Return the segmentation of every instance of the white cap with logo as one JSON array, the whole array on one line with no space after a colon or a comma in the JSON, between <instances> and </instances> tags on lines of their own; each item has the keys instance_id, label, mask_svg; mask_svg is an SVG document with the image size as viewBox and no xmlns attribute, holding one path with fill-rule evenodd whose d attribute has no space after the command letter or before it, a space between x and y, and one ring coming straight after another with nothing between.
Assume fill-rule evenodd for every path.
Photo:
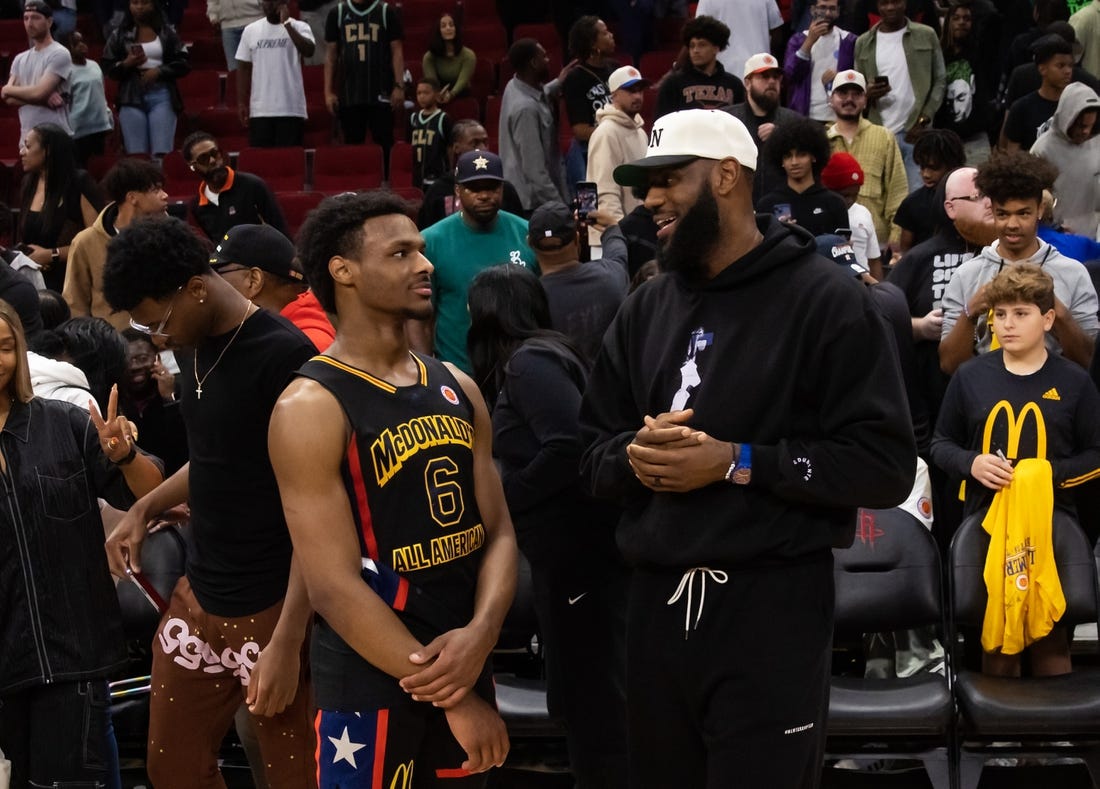
<instances>
[{"instance_id":1,"label":"white cap with logo","mask_svg":"<svg viewBox=\"0 0 1100 789\"><path fill-rule=\"evenodd\" d=\"M846 70L837 74L834 78L832 87L832 91L835 91L842 87L854 85L858 87L862 90L866 91L866 80L863 74L857 71L851 70Z\"/></svg>"},{"instance_id":2,"label":"white cap with logo","mask_svg":"<svg viewBox=\"0 0 1100 789\"><path fill-rule=\"evenodd\" d=\"M649 86L649 81L645 80L640 71L633 66L628 65L619 68L612 72L608 79L608 84L609 92L613 93L621 88L629 88L636 85Z\"/></svg>"},{"instance_id":3,"label":"white cap with logo","mask_svg":"<svg viewBox=\"0 0 1100 789\"><path fill-rule=\"evenodd\" d=\"M777 59L769 53L757 53L748 58L745 64L743 76L747 77L754 74L775 70L783 70Z\"/></svg>"},{"instance_id":4,"label":"white cap with logo","mask_svg":"<svg viewBox=\"0 0 1100 789\"><path fill-rule=\"evenodd\" d=\"M756 170L758 153L756 145L743 123L731 114L721 110L690 109L664 115L654 122L645 157L614 168L614 179L619 185L640 187L648 184L648 171L666 167L679 167L698 159L720 160L732 157L745 167Z\"/></svg>"}]
</instances>

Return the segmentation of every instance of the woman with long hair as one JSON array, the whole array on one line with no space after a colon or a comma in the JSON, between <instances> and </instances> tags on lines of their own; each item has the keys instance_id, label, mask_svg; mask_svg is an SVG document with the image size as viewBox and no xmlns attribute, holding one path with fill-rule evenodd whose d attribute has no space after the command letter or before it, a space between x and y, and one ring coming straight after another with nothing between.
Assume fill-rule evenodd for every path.
<instances>
[{"instance_id":1,"label":"woman with long hair","mask_svg":"<svg viewBox=\"0 0 1100 789\"><path fill-rule=\"evenodd\" d=\"M103 67L109 77L119 82L118 98L120 123L126 153L147 153L158 159L173 150L177 118L183 108L180 94L176 81L191 71L187 53L175 29L166 21L156 0L130 0L122 22L106 43L103 55Z\"/></svg>"},{"instance_id":2,"label":"woman with long hair","mask_svg":"<svg viewBox=\"0 0 1100 789\"><path fill-rule=\"evenodd\" d=\"M96 497L124 509L162 481L159 466L136 449L129 422L117 414L117 391L112 391L104 419L90 402L90 413L73 404L33 396L22 327L15 310L5 302L0 302L0 485L5 503L0 509L0 543L8 547L0 558L0 644L0 748L12 764L12 786L88 785L119 787L117 751L110 725L108 677L127 660L118 601L104 552L104 530Z\"/></svg>"},{"instance_id":3,"label":"woman with long hair","mask_svg":"<svg viewBox=\"0 0 1100 789\"><path fill-rule=\"evenodd\" d=\"M477 57L473 51L462 44L461 25L452 13L443 13L431 35L428 51L422 57L423 77L435 79L443 89L438 100L443 104L467 92L475 69Z\"/></svg>"},{"instance_id":4,"label":"woman with long hair","mask_svg":"<svg viewBox=\"0 0 1100 789\"><path fill-rule=\"evenodd\" d=\"M70 135L57 125L49 123L38 125L28 132L20 147L21 164L25 175L22 187L20 222L20 249L41 267L47 288L61 292L63 285L69 246L76 233L93 224L104 204L98 188L89 174L77 168L74 143Z\"/></svg>"},{"instance_id":5,"label":"woman with long hair","mask_svg":"<svg viewBox=\"0 0 1100 789\"><path fill-rule=\"evenodd\" d=\"M531 565L535 606L546 656L548 703L552 715L565 718L571 766L579 786L625 787L625 696L624 689L626 573L614 545L615 509L589 498L581 488L579 465L583 447L580 436L579 409L588 374L581 356L565 336L552 330L547 297L538 277L522 266L500 265L481 271L471 283L468 294L471 325L467 339L474 376L492 412L494 452L500 464L502 482L520 548Z\"/></svg>"}]
</instances>

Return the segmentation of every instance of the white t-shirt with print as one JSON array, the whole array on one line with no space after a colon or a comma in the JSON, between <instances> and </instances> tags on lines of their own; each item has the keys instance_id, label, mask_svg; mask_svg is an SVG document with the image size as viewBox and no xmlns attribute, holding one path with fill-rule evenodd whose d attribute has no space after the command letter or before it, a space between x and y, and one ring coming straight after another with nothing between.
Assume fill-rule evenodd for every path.
<instances>
[{"instance_id":1,"label":"white t-shirt with print","mask_svg":"<svg viewBox=\"0 0 1100 789\"><path fill-rule=\"evenodd\" d=\"M252 75L250 103L250 117L307 117L301 58L289 34L281 24L271 24L265 17L244 27L236 56L237 61L252 63ZM288 22L305 39L315 43L314 35L308 24L291 18Z\"/></svg>"}]
</instances>

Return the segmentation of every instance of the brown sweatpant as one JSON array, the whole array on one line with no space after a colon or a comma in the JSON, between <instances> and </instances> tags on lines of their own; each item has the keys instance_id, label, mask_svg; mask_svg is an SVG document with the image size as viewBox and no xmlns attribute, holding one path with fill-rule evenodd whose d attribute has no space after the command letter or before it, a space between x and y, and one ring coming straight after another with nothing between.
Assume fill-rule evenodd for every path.
<instances>
[{"instance_id":1,"label":"brown sweatpant","mask_svg":"<svg viewBox=\"0 0 1100 789\"><path fill-rule=\"evenodd\" d=\"M281 611L282 602L253 615L237 618L217 617L202 610L185 576L178 583L154 638L148 750L148 775L156 789L225 789L217 762L219 748L247 691L250 674L262 647L268 643ZM292 705L275 717L253 716L270 789L312 789L316 786L315 735L312 727L310 689L304 675Z\"/></svg>"}]
</instances>

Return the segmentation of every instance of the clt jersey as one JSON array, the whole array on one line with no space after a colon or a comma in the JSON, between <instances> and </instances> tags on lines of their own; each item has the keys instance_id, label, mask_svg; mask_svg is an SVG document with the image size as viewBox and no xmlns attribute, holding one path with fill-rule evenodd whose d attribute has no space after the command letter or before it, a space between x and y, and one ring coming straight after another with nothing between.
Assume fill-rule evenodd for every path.
<instances>
[{"instance_id":1,"label":"clt jersey","mask_svg":"<svg viewBox=\"0 0 1100 789\"><path fill-rule=\"evenodd\" d=\"M361 4L343 0L330 11L326 21L325 41L337 44L341 85L339 96L343 106L360 106L386 102L396 81L392 66L391 43L403 39L403 28L398 11L382 0Z\"/></svg>"},{"instance_id":2,"label":"clt jersey","mask_svg":"<svg viewBox=\"0 0 1100 789\"><path fill-rule=\"evenodd\" d=\"M354 432L340 468L354 520L362 561L364 581L391 606L412 634L425 643L445 631L466 625L472 616L476 583L486 536L474 494L473 449L474 408L451 373L436 359L413 355L420 372L418 383L401 388L327 356L314 356L297 374L316 381L337 397ZM393 678L370 665L321 620L313 630L313 669L318 705L325 709L363 709L400 700L404 695Z\"/></svg>"},{"instance_id":3,"label":"clt jersey","mask_svg":"<svg viewBox=\"0 0 1100 789\"><path fill-rule=\"evenodd\" d=\"M447 148L453 124L447 114L438 108L434 113L426 115L423 110L413 113L410 118L410 137L413 150L413 179L415 188L423 188L426 182L428 185L447 171Z\"/></svg>"}]
</instances>

